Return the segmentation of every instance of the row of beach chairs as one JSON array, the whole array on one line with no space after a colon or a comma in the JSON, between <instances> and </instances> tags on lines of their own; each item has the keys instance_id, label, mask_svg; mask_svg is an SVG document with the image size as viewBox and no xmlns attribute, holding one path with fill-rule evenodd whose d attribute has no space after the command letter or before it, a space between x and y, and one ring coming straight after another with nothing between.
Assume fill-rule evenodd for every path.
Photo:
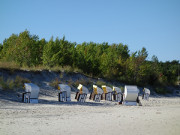
<instances>
[{"instance_id":1,"label":"row of beach chairs","mask_svg":"<svg viewBox=\"0 0 180 135\"><path fill-rule=\"evenodd\" d=\"M124 93L122 93L122 90L118 87L114 87L112 88L105 85L102 85L102 88L99 87L95 85L93 85L93 91L91 94L88 89L89 88L87 88L81 84L79 84L78 88L77 86L78 91L75 96L75 99L79 102L85 102L87 98L88 94L90 94L89 97L89 99L95 101L95 102L99 102L102 100L111 101L115 101L121 103L119 104L132 105L137 105L137 104L141 105L139 97L139 88L138 90L137 86L129 85L125 85L124 89ZM36 85L32 83L25 83L25 91L22 95L22 101L26 103L38 103L38 99L40 88ZM64 102L71 101L71 87L65 84L58 84L58 101L60 102ZM150 91L148 91L148 89L145 90L149 92L149 93L145 96L150 95Z\"/></svg>"}]
</instances>

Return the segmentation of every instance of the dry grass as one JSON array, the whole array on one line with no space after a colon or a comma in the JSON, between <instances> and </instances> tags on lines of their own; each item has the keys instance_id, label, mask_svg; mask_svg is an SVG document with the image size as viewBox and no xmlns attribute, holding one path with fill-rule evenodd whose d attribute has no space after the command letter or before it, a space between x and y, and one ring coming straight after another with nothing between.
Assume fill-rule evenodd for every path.
<instances>
[{"instance_id":1,"label":"dry grass","mask_svg":"<svg viewBox=\"0 0 180 135\"><path fill-rule=\"evenodd\" d=\"M4 62L0 61L0 68L5 69L11 69L9 70L14 69L20 69L20 66L18 65L14 62Z\"/></svg>"},{"instance_id":2,"label":"dry grass","mask_svg":"<svg viewBox=\"0 0 180 135\"><path fill-rule=\"evenodd\" d=\"M22 70L35 71L50 70L56 72L64 72L69 74L75 72L83 73L82 70L78 69L79 68L74 68L70 66L62 66L64 67L60 66L49 67L42 65L34 66L30 67L26 66L20 66L14 62L8 62L0 61L0 69L4 69L15 70Z\"/></svg>"},{"instance_id":3,"label":"dry grass","mask_svg":"<svg viewBox=\"0 0 180 135\"><path fill-rule=\"evenodd\" d=\"M57 77L55 80L51 81L49 85L57 89L58 89L58 84L62 83L61 82Z\"/></svg>"},{"instance_id":4,"label":"dry grass","mask_svg":"<svg viewBox=\"0 0 180 135\"><path fill-rule=\"evenodd\" d=\"M82 79L77 80L74 82L74 86L76 86L76 87L80 84L81 84L87 87L94 84L93 83L90 79L84 79L80 78Z\"/></svg>"},{"instance_id":5,"label":"dry grass","mask_svg":"<svg viewBox=\"0 0 180 135\"><path fill-rule=\"evenodd\" d=\"M22 89L24 85L24 83L30 83L30 81L28 79L18 76L17 75L15 79L10 79L9 77L6 81L3 77L0 77L0 86L2 89L3 90L13 90Z\"/></svg>"},{"instance_id":6,"label":"dry grass","mask_svg":"<svg viewBox=\"0 0 180 135\"><path fill-rule=\"evenodd\" d=\"M98 80L96 83L97 86L101 87L102 85L106 85L106 83L102 81Z\"/></svg>"}]
</instances>

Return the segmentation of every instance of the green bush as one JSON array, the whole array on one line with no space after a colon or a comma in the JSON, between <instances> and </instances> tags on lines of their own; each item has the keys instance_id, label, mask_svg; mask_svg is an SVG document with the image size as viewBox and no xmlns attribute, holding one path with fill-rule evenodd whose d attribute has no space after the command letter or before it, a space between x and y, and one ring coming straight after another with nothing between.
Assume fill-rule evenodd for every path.
<instances>
[{"instance_id":1,"label":"green bush","mask_svg":"<svg viewBox=\"0 0 180 135\"><path fill-rule=\"evenodd\" d=\"M166 94L167 92L167 90L163 87L156 87L155 90L156 93L161 94Z\"/></svg>"}]
</instances>

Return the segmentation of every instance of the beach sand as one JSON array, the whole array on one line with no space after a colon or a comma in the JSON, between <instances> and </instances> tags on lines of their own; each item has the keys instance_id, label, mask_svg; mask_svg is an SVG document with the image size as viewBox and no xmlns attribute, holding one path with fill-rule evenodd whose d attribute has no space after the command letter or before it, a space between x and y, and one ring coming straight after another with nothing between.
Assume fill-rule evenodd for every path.
<instances>
[{"instance_id":1,"label":"beach sand","mask_svg":"<svg viewBox=\"0 0 180 135\"><path fill-rule=\"evenodd\" d=\"M180 135L180 98L176 97L150 97L150 101L142 101L142 106L126 106L117 104L116 102L102 101L100 103L96 103L87 99L85 103L78 103L74 98L76 93L72 93L72 102L61 103L57 101L57 94L55 91L52 95L40 95L39 100L39 104L33 104L21 103L17 96L13 96L14 100L8 98L8 96L0 99L0 135L78 135L82 134L87 135L119 135L117 134L128 135Z\"/></svg>"}]
</instances>

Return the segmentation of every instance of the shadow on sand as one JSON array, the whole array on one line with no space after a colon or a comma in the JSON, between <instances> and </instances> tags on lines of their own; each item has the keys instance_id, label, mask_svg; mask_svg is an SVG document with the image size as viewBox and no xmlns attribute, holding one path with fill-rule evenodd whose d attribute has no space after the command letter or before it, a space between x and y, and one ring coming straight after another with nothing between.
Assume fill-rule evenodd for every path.
<instances>
[{"instance_id":1,"label":"shadow on sand","mask_svg":"<svg viewBox=\"0 0 180 135\"><path fill-rule=\"evenodd\" d=\"M63 105L72 106L76 105L85 106L104 106L105 104L101 102L88 102L90 101L84 102L73 101L67 102L61 102L54 100L39 99L38 101L39 103L37 104L42 105L42 104L47 105ZM0 100L7 103L8 105L8 103L12 104L14 103L18 103L27 104L22 102L22 97L21 93L12 91L11 92L5 91L1 92L3 91L0 91Z\"/></svg>"},{"instance_id":2,"label":"shadow on sand","mask_svg":"<svg viewBox=\"0 0 180 135\"><path fill-rule=\"evenodd\" d=\"M52 105L64 105L71 106L75 105L88 106L103 106L104 104L100 102L87 102L89 101L85 102L72 101L68 102L62 102L51 100L39 99L39 104L45 104L49 105L47 104Z\"/></svg>"}]
</instances>

